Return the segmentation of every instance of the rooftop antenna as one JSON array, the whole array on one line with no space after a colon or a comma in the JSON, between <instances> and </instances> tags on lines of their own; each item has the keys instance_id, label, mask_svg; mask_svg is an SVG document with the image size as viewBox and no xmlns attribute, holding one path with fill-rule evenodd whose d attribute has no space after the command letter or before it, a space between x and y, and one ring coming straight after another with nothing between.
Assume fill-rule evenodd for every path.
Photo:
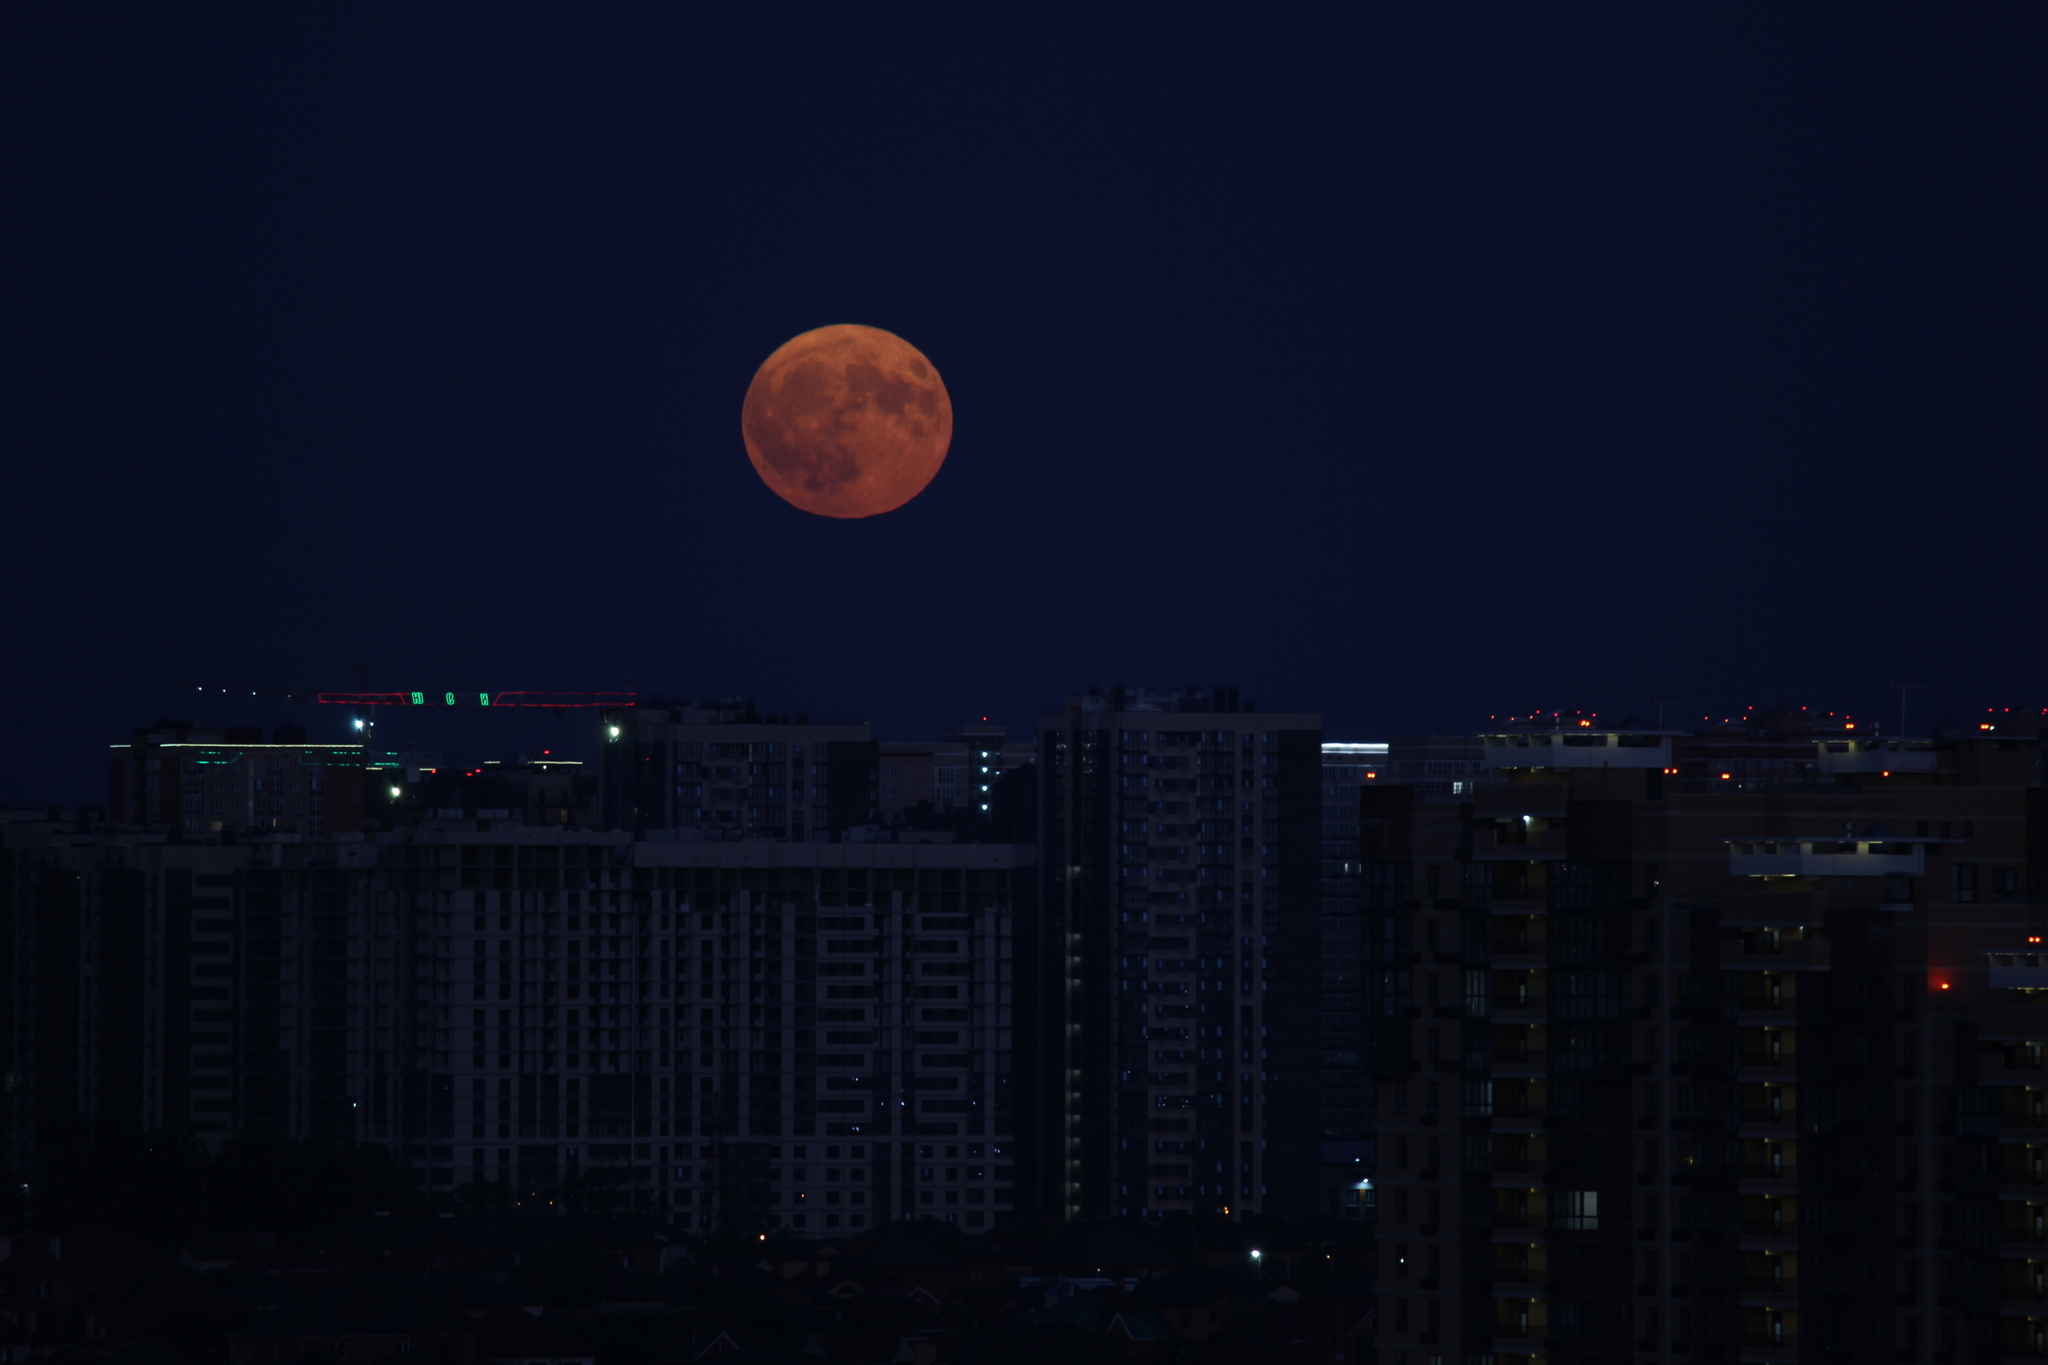
<instances>
[{"instance_id":1,"label":"rooftop antenna","mask_svg":"<svg viewBox=\"0 0 2048 1365\"><path fill-rule=\"evenodd\" d=\"M1906 736L1907 693L1912 690L1925 690L1923 685L1902 683L1893 685L1900 693L1901 700L1900 707L1899 737L1903 740Z\"/></svg>"},{"instance_id":2,"label":"rooftop antenna","mask_svg":"<svg viewBox=\"0 0 2048 1365\"><path fill-rule=\"evenodd\" d=\"M1664 727L1663 722L1664 707L1671 702L1678 699L1656 699L1658 709L1657 716L1657 729L1661 731Z\"/></svg>"}]
</instances>

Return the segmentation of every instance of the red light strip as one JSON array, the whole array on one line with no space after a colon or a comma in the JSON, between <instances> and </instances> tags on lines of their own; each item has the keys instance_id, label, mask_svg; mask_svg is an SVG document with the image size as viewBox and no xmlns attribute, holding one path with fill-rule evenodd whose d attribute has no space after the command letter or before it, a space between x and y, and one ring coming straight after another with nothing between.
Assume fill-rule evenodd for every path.
<instances>
[{"instance_id":1,"label":"red light strip","mask_svg":"<svg viewBox=\"0 0 2048 1365\"><path fill-rule=\"evenodd\" d=\"M587 708L629 706L635 704L636 694L629 692L589 692L585 693L522 691L518 692L502 692L493 695L492 707Z\"/></svg>"}]
</instances>

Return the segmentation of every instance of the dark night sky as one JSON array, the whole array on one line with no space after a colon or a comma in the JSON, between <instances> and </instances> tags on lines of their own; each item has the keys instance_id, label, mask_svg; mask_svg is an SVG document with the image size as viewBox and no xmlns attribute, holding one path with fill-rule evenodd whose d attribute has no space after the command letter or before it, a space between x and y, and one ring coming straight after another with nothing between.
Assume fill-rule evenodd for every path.
<instances>
[{"instance_id":1,"label":"dark night sky","mask_svg":"<svg viewBox=\"0 0 2048 1365\"><path fill-rule=\"evenodd\" d=\"M1834 9L1809 22L1751 9L1395 6L1383 13L952 6L45 7L0 15L8 221L0 801L101 799L104 745L155 716L337 722L289 702L192 703L179 680L290 687L527 687L734 691L909 738L983 713L1016 724L1086 681L1238 681L1264 704L1322 709L1333 738L1376 738L1544 705L1695 715L1788 699L1895 714L1894 682L1917 682L1916 714L2048 702L2041 616L2044 8ZM739 404L755 365L792 333L843 320L896 330L938 364L958 412L953 453L931 489L898 513L849 524L799 514L758 483L739 443ZM586 741L589 722L475 717L452 729L394 721L386 737L481 750Z\"/></svg>"}]
</instances>

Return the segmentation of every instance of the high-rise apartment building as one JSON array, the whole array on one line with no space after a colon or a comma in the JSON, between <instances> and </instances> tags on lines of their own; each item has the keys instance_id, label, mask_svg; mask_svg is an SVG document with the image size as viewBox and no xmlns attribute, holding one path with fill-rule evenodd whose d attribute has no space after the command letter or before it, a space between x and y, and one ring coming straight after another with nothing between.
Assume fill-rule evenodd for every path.
<instances>
[{"instance_id":1,"label":"high-rise apartment building","mask_svg":"<svg viewBox=\"0 0 2048 1365\"><path fill-rule=\"evenodd\" d=\"M388 1144L434 1189L485 1179L544 1194L574 1180L705 1229L835 1232L897 1217L936 1216L978 1229L1015 1205L1013 947L1018 908L1034 902L1033 849L1003 845L657 840L492 819L426 820L402 834L248 837L226 845L19 813L0 824L0 947L7 975L0 1021L6 1128L15 1170L33 1170L35 1142L64 1139L81 1120L188 1129L214 1142L241 1131Z\"/></svg>"},{"instance_id":2,"label":"high-rise apartment building","mask_svg":"<svg viewBox=\"0 0 2048 1365\"><path fill-rule=\"evenodd\" d=\"M689 705L645 705L604 712L598 778L606 826L626 831L689 830L702 837L819 840L878 821L877 747L866 724L812 724L806 714L758 714L749 698L729 698Z\"/></svg>"},{"instance_id":3,"label":"high-rise apartment building","mask_svg":"<svg viewBox=\"0 0 2048 1365\"><path fill-rule=\"evenodd\" d=\"M1042 1157L1031 1194L1037 1206L1065 1217L1315 1211L1319 1206L1320 1131L1321 733L1317 715L1257 713L1230 688L1119 688L1095 688L1039 719L1040 844L1043 894L1019 988L1033 1009L1030 1057L1019 1059L1032 1131L1026 1145Z\"/></svg>"},{"instance_id":4,"label":"high-rise apartment building","mask_svg":"<svg viewBox=\"0 0 2048 1365\"><path fill-rule=\"evenodd\" d=\"M1321 1158L1326 1209L1346 1217L1364 1217L1371 1164L1372 1086L1362 1069L1360 996L1362 963L1359 840L1359 791L1377 779L1387 764L1387 743L1324 742L1322 751L1322 932L1319 958L1321 970Z\"/></svg>"},{"instance_id":5,"label":"high-rise apartment building","mask_svg":"<svg viewBox=\"0 0 2048 1365\"><path fill-rule=\"evenodd\" d=\"M2048 1353L2048 1163L2047 968L2037 964L2048 841L2037 717L1999 716L1966 733L1909 741L1798 712L1694 734L1597 729L1498 732L1478 738L1477 772L1416 770L1367 783L1360 809L1368 1064L1377 1084L1379 1276L1378 1353L1382 1362L1813 1361L1989 1362Z\"/></svg>"},{"instance_id":6,"label":"high-rise apartment building","mask_svg":"<svg viewBox=\"0 0 2048 1365\"><path fill-rule=\"evenodd\" d=\"M111 746L110 815L117 822L163 825L191 837L261 831L319 835L359 830L362 826L365 754L362 744L309 744L303 731L281 726L269 739L258 727L205 728L192 721L165 721L135 730L130 743Z\"/></svg>"},{"instance_id":7,"label":"high-rise apartment building","mask_svg":"<svg viewBox=\"0 0 2048 1365\"><path fill-rule=\"evenodd\" d=\"M879 743L879 814L884 826L917 819L921 809L926 817L944 817L958 810L990 815L999 800L1004 776L1035 761L1036 745L1009 740L1004 726L985 723L949 725L938 742L884 740Z\"/></svg>"}]
</instances>

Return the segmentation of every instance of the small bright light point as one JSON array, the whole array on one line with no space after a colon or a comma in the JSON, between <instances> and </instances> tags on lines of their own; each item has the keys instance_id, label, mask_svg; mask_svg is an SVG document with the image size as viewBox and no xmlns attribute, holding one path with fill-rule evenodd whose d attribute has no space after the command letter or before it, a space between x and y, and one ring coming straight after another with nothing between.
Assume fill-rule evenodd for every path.
<instances>
[{"instance_id":1,"label":"small bright light point","mask_svg":"<svg viewBox=\"0 0 2048 1365\"><path fill-rule=\"evenodd\" d=\"M400 787L394 786L389 789L391 798L397 799L402 795Z\"/></svg>"},{"instance_id":2,"label":"small bright light point","mask_svg":"<svg viewBox=\"0 0 2048 1365\"><path fill-rule=\"evenodd\" d=\"M621 733L620 727L612 725L609 729L609 734L611 738L615 739L619 737Z\"/></svg>"}]
</instances>

